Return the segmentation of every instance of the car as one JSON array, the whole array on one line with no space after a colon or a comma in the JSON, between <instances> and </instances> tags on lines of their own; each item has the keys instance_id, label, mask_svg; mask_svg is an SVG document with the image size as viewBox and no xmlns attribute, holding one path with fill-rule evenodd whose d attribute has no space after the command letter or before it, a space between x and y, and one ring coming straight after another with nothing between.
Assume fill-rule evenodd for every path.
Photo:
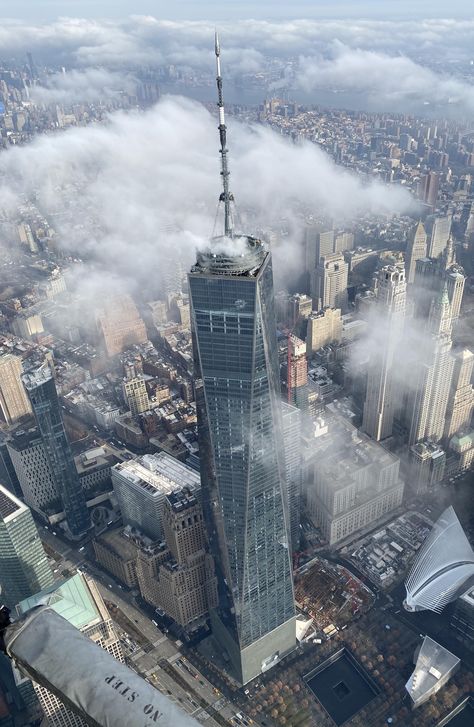
<instances>
[{"instance_id":1,"label":"car","mask_svg":"<svg viewBox=\"0 0 474 727\"><path fill-rule=\"evenodd\" d=\"M79 552L83 552L85 550L85 546L83 546L79 548Z\"/></svg>"},{"instance_id":2,"label":"car","mask_svg":"<svg viewBox=\"0 0 474 727\"><path fill-rule=\"evenodd\" d=\"M113 588L112 584L108 584L108 588L111 589Z\"/></svg>"},{"instance_id":3,"label":"car","mask_svg":"<svg viewBox=\"0 0 474 727\"><path fill-rule=\"evenodd\" d=\"M156 621L154 620L152 620L152 622L155 626L156 627L158 628L158 625Z\"/></svg>"}]
</instances>

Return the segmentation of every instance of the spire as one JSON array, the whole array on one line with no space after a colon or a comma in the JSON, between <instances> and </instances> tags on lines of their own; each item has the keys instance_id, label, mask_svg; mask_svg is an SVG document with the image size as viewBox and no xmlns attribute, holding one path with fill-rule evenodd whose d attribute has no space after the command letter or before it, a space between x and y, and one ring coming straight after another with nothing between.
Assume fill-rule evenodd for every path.
<instances>
[{"instance_id":1,"label":"spire","mask_svg":"<svg viewBox=\"0 0 474 727\"><path fill-rule=\"evenodd\" d=\"M451 333L451 307L447 284L445 281L443 288L432 302L429 319L429 327L432 333L436 334L447 333Z\"/></svg>"},{"instance_id":2,"label":"spire","mask_svg":"<svg viewBox=\"0 0 474 727\"><path fill-rule=\"evenodd\" d=\"M223 186L223 191L220 196L219 201L224 203L224 214L225 224L224 233L226 237L233 237L233 222L230 208L230 204L233 200L233 196L229 189L229 179L230 173L228 168L227 159L226 136L227 128L226 130L224 107L222 88L222 80L220 64L220 47L218 35L216 30L215 37L216 76L218 96L219 120L219 125L221 164L221 174Z\"/></svg>"}]
</instances>

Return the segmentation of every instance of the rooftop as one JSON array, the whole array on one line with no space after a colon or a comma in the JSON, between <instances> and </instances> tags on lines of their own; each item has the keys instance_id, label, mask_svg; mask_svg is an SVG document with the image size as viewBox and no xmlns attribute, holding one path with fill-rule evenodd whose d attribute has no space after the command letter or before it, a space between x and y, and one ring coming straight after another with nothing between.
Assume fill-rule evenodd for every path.
<instances>
[{"instance_id":1,"label":"rooftop","mask_svg":"<svg viewBox=\"0 0 474 727\"><path fill-rule=\"evenodd\" d=\"M423 699L426 695L436 689L440 680L448 678L452 671L459 663L460 659L426 635L418 655L415 669L406 684L406 688L413 702L416 703Z\"/></svg>"},{"instance_id":2,"label":"rooftop","mask_svg":"<svg viewBox=\"0 0 474 727\"><path fill-rule=\"evenodd\" d=\"M40 605L48 605L57 613L78 629L83 630L100 622L106 614L101 614L100 605L94 598L88 583L82 574L77 574L63 582L57 582L50 587L20 602L17 607L18 612L22 614L34 607Z\"/></svg>"},{"instance_id":3,"label":"rooftop","mask_svg":"<svg viewBox=\"0 0 474 727\"><path fill-rule=\"evenodd\" d=\"M167 495L186 486L194 490L200 490L200 475L193 469L163 452L162 452L156 455L147 455L118 464L111 470L118 472L132 483L146 491L153 496L157 496L161 494Z\"/></svg>"},{"instance_id":4,"label":"rooftop","mask_svg":"<svg viewBox=\"0 0 474 727\"><path fill-rule=\"evenodd\" d=\"M0 485L0 516L6 523L16 514L27 509L25 505L2 485Z\"/></svg>"},{"instance_id":5,"label":"rooftop","mask_svg":"<svg viewBox=\"0 0 474 727\"><path fill-rule=\"evenodd\" d=\"M52 372L47 363L45 363L39 367L25 372L22 376L22 380L27 390L31 390L50 380L52 377Z\"/></svg>"},{"instance_id":6,"label":"rooftop","mask_svg":"<svg viewBox=\"0 0 474 727\"><path fill-rule=\"evenodd\" d=\"M205 273L217 275L232 276L255 277L264 261L267 253L262 241L254 237L243 235L237 235L232 238L221 236L212 238L210 246L207 250L198 252L196 264L191 268L191 273Z\"/></svg>"}]
</instances>

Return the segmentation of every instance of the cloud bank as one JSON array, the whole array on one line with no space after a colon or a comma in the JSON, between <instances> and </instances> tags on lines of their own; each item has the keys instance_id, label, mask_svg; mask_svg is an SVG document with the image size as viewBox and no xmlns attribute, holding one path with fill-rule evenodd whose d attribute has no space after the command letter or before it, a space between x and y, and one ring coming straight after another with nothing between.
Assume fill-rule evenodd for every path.
<instances>
[{"instance_id":1,"label":"cloud bank","mask_svg":"<svg viewBox=\"0 0 474 727\"><path fill-rule=\"evenodd\" d=\"M168 96L147 113L114 113L105 125L80 128L37 138L27 146L12 148L0 154L0 200L10 216L25 199L32 199L58 232L59 244L102 269L121 277L133 288L152 283L164 261L175 253L186 267L192 262L196 247L206 245L213 229L217 201L220 191L217 121L201 105L179 97ZM402 189L364 180L336 166L326 154L309 142L296 145L266 128L245 126L233 121L229 130L231 186L241 210L252 209L252 223L255 229L278 223L283 217L292 218L303 207L330 215L342 221L366 212L389 214L407 211L411 204L410 195ZM284 265L288 263L288 249L283 254Z\"/></svg>"}]
</instances>

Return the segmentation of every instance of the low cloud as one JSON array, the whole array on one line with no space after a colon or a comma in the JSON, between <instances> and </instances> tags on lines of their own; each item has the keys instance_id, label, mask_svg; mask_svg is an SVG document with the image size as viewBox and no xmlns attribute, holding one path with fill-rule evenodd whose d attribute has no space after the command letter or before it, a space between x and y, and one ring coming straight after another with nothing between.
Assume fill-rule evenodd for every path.
<instances>
[{"instance_id":1,"label":"low cloud","mask_svg":"<svg viewBox=\"0 0 474 727\"><path fill-rule=\"evenodd\" d=\"M92 102L112 98L123 91L133 92L136 85L132 76L103 69L89 68L84 70L73 70L68 72L55 74L48 77L44 85L36 85L31 88L30 97L34 102L46 104L62 104L67 105L77 102Z\"/></svg>"},{"instance_id":2,"label":"low cloud","mask_svg":"<svg viewBox=\"0 0 474 727\"><path fill-rule=\"evenodd\" d=\"M473 113L474 107L474 86L447 74L439 74L415 62L406 56L391 56L384 53L347 47L337 43L332 58L313 57L309 58L300 57L298 70L295 75L295 83L307 92L320 88L348 89L365 93L392 109L402 109L412 102L419 105L420 101L438 106L456 105L461 111Z\"/></svg>"},{"instance_id":3,"label":"low cloud","mask_svg":"<svg viewBox=\"0 0 474 727\"><path fill-rule=\"evenodd\" d=\"M200 105L182 98L169 96L145 113L115 113L105 125L71 129L60 133L39 137L27 146L9 149L0 155L0 199L8 193L10 216L15 197L18 205L31 198L57 231L60 245L98 267L120 277L132 288L142 289L145 284L152 288L162 265L171 258L179 258L186 270L193 260L196 248L206 244L212 233L217 201L220 190L217 120ZM345 221L363 212L387 214L406 212L412 204L410 195L402 189L368 182L336 166L324 152L308 142L296 145L268 129L243 125L234 121L229 131L231 186L241 210L252 209L252 227L263 229L285 217L295 219L302 205ZM219 218L217 232L223 224Z\"/></svg>"}]
</instances>

